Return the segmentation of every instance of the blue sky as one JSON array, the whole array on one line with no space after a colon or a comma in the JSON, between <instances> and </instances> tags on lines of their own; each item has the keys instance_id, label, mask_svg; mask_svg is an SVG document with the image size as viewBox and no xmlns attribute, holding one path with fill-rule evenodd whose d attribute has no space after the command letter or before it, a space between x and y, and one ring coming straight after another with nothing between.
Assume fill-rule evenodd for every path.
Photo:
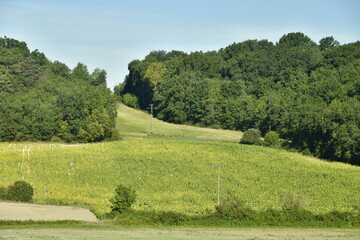
<instances>
[{"instance_id":1,"label":"blue sky","mask_svg":"<svg viewBox=\"0 0 360 240\"><path fill-rule=\"evenodd\" d=\"M360 40L360 0L255 0L251 1L233 0L122 0L81 1L77 0L0 0L0 36L6 36L26 42L31 50L38 49L42 52L51 60L57 60L65 63L71 68L75 67L78 62L84 62L88 67L90 72L97 67L104 69L108 72L108 86L111 88L122 81L128 72L126 64L135 59L143 59L151 50L181 50L187 52L200 50L204 51L217 50L235 42L240 42L250 39L267 39L275 43L285 34L291 32L302 32L317 42L323 37L332 36L342 44Z\"/></svg>"}]
</instances>

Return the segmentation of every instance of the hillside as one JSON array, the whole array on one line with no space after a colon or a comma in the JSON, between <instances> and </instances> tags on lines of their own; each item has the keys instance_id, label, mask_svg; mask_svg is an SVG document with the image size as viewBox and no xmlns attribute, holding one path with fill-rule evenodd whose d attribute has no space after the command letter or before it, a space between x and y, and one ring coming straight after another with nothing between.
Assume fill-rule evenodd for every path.
<instances>
[{"instance_id":1,"label":"hillside","mask_svg":"<svg viewBox=\"0 0 360 240\"><path fill-rule=\"evenodd\" d=\"M143 139L130 139L124 141L74 145L43 143L0 143L0 186L6 186L22 179L32 184L36 191L34 198L36 203L89 205L98 215L109 211L109 199L113 195L115 186L122 183L135 189L139 196L133 208L145 210L171 210L184 213L197 214L212 210L216 204L217 168L209 165L219 163L228 165L221 169L221 183L222 199L238 195L256 209L279 208L279 197L289 192L298 192L308 199L310 204L307 209L318 213L328 212L333 210L348 211L355 205L359 205L360 193L359 185L360 179L360 168L342 163L331 163L280 150L256 146L242 145L230 142L212 142L181 140Z\"/></svg>"},{"instance_id":2,"label":"hillside","mask_svg":"<svg viewBox=\"0 0 360 240\"><path fill-rule=\"evenodd\" d=\"M244 131L250 128L258 128L264 136L269 130L278 132L281 138L291 140L291 147L323 159L360 165L360 41L342 45L332 37L324 37L317 44L304 34L299 32L285 34L275 43L265 40L248 40L230 45L215 51L204 52L200 51L188 53L177 51L152 51L144 59L131 61L128 65L129 72L124 82L114 88L115 93L135 106L139 105L144 111L152 103L157 107L155 114L157 118L171 123L207 126L219 128Z\"/></svg>"},{"instance_id":3,"label":"hillside","mask_svg":"<svg viewBox=\"0 0 360 240\"><path fill-rule=\"evenodd\" d=\"M231 140L238 141L242 138L242 132L237 131L203 128L176 124L172 124L164 122L153 117L153 133L155 136L174 137L186 138L209 139ZM121 136L148 136L150 133L150 124L151 120L150 115L142 111L131 108L119 103L118 108L118 115L117 119L116 126Z\"/></svg>"}]
</instances>

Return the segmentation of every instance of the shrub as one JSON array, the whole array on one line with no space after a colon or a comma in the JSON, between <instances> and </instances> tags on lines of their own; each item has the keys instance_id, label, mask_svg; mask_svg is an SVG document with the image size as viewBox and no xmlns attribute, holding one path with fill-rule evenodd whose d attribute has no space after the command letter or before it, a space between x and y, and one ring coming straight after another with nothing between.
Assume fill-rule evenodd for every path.
<instances>
[{"instance_id":1,"label":"shrub","mask_svg":"<svg viewBox=\"0 0 360 240\"><path fill-rule=\"evenodd\" d=\"M280 202L281 206L284 211L296 211L300 209L304 209L308 203L308 201L305 197L298 193L291 192L284 195L280 198Z\"/></svg>"},{"instance_id":2,"label":"shrub","mask_svg":"<svg viewBox=\"0 0 360 240\"><path fill-rule=\"evenodd\" d=\"M158 218L154 221L156 222L160 222L161 224L168 225L180 225L188 220L188 216L184 215L185 214L178 213L171 211L166 211L168 212L163 212L159 213Z\"/></svg>"},{"instance_id":3,"label":"shrub","mask_svg":"<svg viewBox=\"0 0 360 240\"><path fill-rule=\"evenodd\" d=\"M360 206L354 206L353 209L354 207L354 211L355 211L357 216L356 217L359 222L360 222Z\"/></svg>"},{"instance_id":4,"label":"shrub","mask_svg":"<svg viewBox=\"0 0 360 240\"><path fill-rule=\"evenodd\" d=\"M251 220L256 218L256 212L246 205L244 201L237 198L235 198L224 201L224 203L218 206L216 206L216 216L217 216L222 219L227 220Z\"/></svg>"},{"instance_id":5,"label":"shrub","mask_svg":"<svg viewBox=\"0 0 360 240\"><path fill-rule=\"evenodd\" d=\"M13 140L18 141L24 141L29 139L29 136L28 136L21 132L17 132L15 136L15 139Z\"/></svg>"},{"instance_id":6,"label":"shrub","mask_svg":"<svg viewBox=\"0 0 360 240\"><path fill-rule=\"evenodd\" d=\"M277 132L273 131L270 131L265 134L265 140L264 138L265 145L272 147L279 147L280 145L279 139L279 134Z\"/></svg>"},{"instance_id":7,"label":"shrub","mask_svg":"<svg viewBox=\"0 0 360 240\"><path fill-rule=\"evenodd\" d=\"M311 212L307 210L300 208L296 208L292 209L284 209L282 213L284 221L290 223L306 223L311 225L311 222L315 220L316 220L316 216Z\"/></svg>"},{"instance_id":8,"label":"shrub","mask_svg":"<svg viewBox=\"0 0 360 240\"><path fill-rule=\"evenodd\" d=\"M14 185L9 186L7 192L7 198L8 200L24 202L29 202L31 201L34 194L34 190L32 186L24 181L16 181L14 184Z\"/></svg>"},{"instance_id":9,"label":"shrub","mask_svg":"<svg viewBox=\"0 0 360 240\"><path fill-rule=\"evenodd\" d=\"M61 137L56 136L52 136L50 140L51 142L55 142L60 143L64 141L60 138Z\"/></svg>"},{"instance_id":10,"label":"shrub","mask_svg":"<svg viewBox=\"0 0 360 240\"><path fill-rule=\"evenodd\" d=\"M128 94L123 95L122 98L123 103L128 106L136 109L140 109L139 108L138 98L135 95L127 93Z\"/></svg>"},{"instance_id":11,"label":"shrub","mask_svg":"<svg viewBox=\"0 0 360 240\"><path fill-rule=\"evenodd\" d=\"M261 145L262 143L261 136L261 132L260 130L251 128L244 132L244 134L240 142L240 143L244 144L257 145Z\"/></svg>"},{"instance_id":12,"label":"shrub","mask_svg":"<svg viewBox=\"0 0 360 240\"><path fill-rule=\"evenodd\" d=\"M7 198L7 188L5 187L0 187L0 200L6 200Z\"/></svg>"},{"instance_id":13,"label":"shrub","mask_svg":"<svg viewBox=\"0 0 360 240\"><path fill-rule=\"evenodd\" d=\"M330 222L338 223L345 222L355 222L356 220L357 214L352 212L345 212L333 211L326 214L325 215L325 219Z\"/></svg>"},{"instance_id":14,"label":"shrub","mask_svg":"<svg viewBox=\"0 0 360 240\"><path fill-rule=\"evenodd\" d=\"M120 140L122 139L120 135L118 130L116 128L112 128L111 131L111 136L110 140L111 140L115 141Z\"/></svg>"},{"instance_id":15,"label":"shrub","mask_svg":"<svg viewBox=\"0 0 360 240\"><path fill-rule=\"evenodd\" d=\"M121 184L115 189L115 193L114 197L109 201L112 203L111 210L113 212L123 213L124 211L128 210L135 201L136 199L136 195L135 191Z\"/></svg>"}]
</instances>

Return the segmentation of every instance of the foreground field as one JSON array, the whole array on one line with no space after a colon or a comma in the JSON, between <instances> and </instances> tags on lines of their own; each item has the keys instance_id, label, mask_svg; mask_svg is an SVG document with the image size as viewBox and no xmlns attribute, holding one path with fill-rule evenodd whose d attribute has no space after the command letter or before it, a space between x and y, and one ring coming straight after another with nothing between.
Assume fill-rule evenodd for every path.
<instances>
[{"instance_id":1,"label":"foreground field","mask_svg":"<svg viewBox=\"0 0 360 240\"><path fill-rule=\"evenodd\" d=\"M20 203L16 203L0 202L0 220L13 221L25 221L29 220L38 221L53 221L68 220L79 221L96 222L98 221L96 217L89 209L76 207L64 206L40 205L36 204Z\"/></svg>"},{"instance_id":2,"label":"foreground field","mask_svg":"<svg viewBox=\"0 0 360 240\"><path fill-rule=\"evenodd\" d=\"M360 230L348 229L260 229L246 229L200 228L169 228L163 229L155 228L124 228L94 229L84 229L62 228L60 229L6 229L0 230L0 240L11 239L16 240L39 239L73 239L71 240L96 239L110 240L119 239L123 240L128 239L164 239L168 240L183 239L212 239L231 240L236 239L241 240L245 239L270 240L301 240L305 239L320 240L330 239L335 240L357 240L360 234Z\"/></svg>"},{"instance_id":3,"label":"foreground field","mask_svg":"<svg viewBox=\"0 0 360 240\"><path fill-rule=\"evenodd\" d=\"M158 136L182 137L185 138L209 139L213 139L230 140L239 141L242 136L242 132L237 131L223 130L195 127L183 125L172 124L164 122L154 118L153 121L153 133ZM145 136L149 135L150 131L150 115L144 112L130 108L122 104L119 104L118 107L117 128L121 136L126 136L130 135L133 136Z\"/></svg>"},{"instance_id":4,"label":"foreground field","mask_svg":"<svg viewBox=\"0 0 360 240\"><path fill-rule=\"evenodd\" d=\"M216 203L217 181L217 168L210 165L220 163L228 166L221 168L221 199L237 196L243 199L254 209L279 208L279 197L289 192L299 192L309 200L308 210L318 213L323 213L335 210L342 211L351 211L354 206L359 204L360 194L360 168L340 163L330 163L288 152L264 147L242 145L234 143L204 142L185 140L134 139L124 141L93 144L71 145L43 143L0 143L0 186L7 186L18 180L24 180L32 184L36 191L34 201L38 203L57 204L74 204L90 206L99 216L109 211L109 200L113 195L115 188L120 182L136 190L138 196L133 208L143 210L169 210L190 214L200 214L213 210Z\"/></svg>"}]
</instances>

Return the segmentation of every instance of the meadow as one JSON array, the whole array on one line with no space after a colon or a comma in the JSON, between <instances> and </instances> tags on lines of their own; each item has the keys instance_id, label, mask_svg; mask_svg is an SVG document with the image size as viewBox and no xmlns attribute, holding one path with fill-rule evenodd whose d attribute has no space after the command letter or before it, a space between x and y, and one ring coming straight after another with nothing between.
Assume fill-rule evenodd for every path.
<instances>
[{"instance_id":1,"label":"meadow","mask_svg":"<svg viewBox=\"0 0 360 240\"><path fill-rule=\"evenodd\" d=\"M238 131L204 128L199 127L167 123L163 121L153 118L153 133L155 136L174 137L186 138L207 139L213 139L228 140L239 141L242 136L242 132ZM146 136L150 135L150 125L151 119L148 113L130 108L122 104L118 104L118 116L116 122L116 126L121 136Z\"/></svg>"},{"instance_id":2,"label":"meadow","mask_svg":"<svg viewBox=\"0 0 360 240\"><path fill-rule=\"evenodd\" d=\"M296 191L308 199L309 205L305 208L316 213L324 213L332 211L352 211L353 207L360 204L360 167L339 163L332 163L281 150L257 146L243 145L231 142L210 142L187 140L149 139L128 139L123 141L89 144L31 143L0 143L0 186L7 186L18 180L25 180L35 188L34 202L48 204L72 204L88 206L99 216L110 211L109 199L113 196L115 187L121 183L131 187L136 190L138 196L133 208L139 210L169 210L192 215L202 214L214 210L217 198L217 168L211 164L226 164L221 169L221 200L235 196L244 200L254 209L280 208L279 201L281 195Z\"/></svg>"}]
</instances>

